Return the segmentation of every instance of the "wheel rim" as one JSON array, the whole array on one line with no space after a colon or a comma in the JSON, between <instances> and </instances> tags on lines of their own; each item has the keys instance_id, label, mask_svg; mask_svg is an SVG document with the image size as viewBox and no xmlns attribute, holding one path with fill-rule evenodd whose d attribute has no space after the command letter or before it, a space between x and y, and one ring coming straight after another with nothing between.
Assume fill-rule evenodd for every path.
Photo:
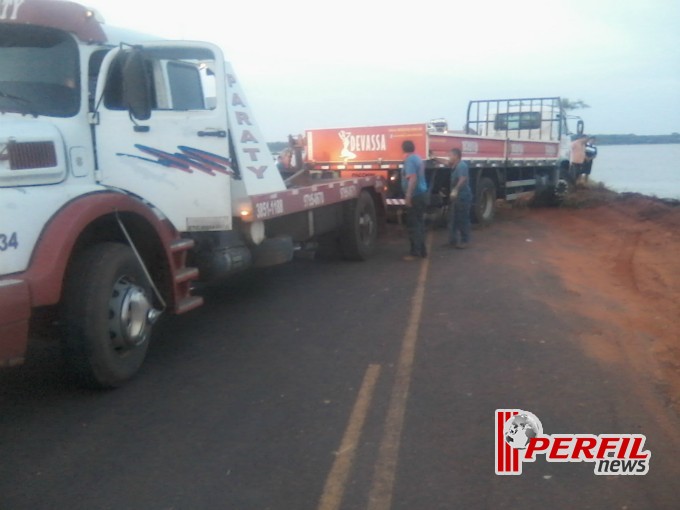
<instances>
[{"instance_id":1,"label":"wheel rim","mask_svg":"<svg viewBox=\"0 0 680 510\"><path fill-rule=\"evenodd\" d=\"M485 190L481 196L482 205L481 209L482 215L482 219L488 219L491 213L492 209L492 194L490 190Z\"/></svg>"},{"instance_id":2,"label":"wheel rim","mask_svg":"<svg viewBox=\"0 0 680 510\"><path fill-rule=\"evenodd\" d=\"M109 305L109 328L112 345L116 350L123 351L139 346L146 340L151 327L151 317L155 311L143 288L133 283L128 277L123 276L114 285Z\"/></svg>"},{"instance_id":3,"label":"wheel rim","mask_svg":"<svg viewBox=\"0 0 680 510\"><path fill-rule=\"evenodd\" d=\"M364 210L361 214L359 218L359 233L360 239L363 244L370 244L372 240L375 226L372 215L368 212Z\"/></svg>"}]
</instances>

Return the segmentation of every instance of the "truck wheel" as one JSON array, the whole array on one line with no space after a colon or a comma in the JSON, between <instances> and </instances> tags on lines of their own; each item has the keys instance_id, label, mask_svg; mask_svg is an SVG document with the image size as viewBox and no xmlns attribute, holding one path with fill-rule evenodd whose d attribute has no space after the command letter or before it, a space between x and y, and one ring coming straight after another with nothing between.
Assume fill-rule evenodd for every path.
<instances>
[{"instance_id":1,"label":"truck wheel","mask_svg":"<svg viewBox=\"0 0 680 510\"><path fill-rule=\"evenodd\" d=\"M341 231L340 240L340 245L343 257L349 260L365 260L369 258L375 247L377 236L377 223L375 205L371 196L367 191L362 191L357 199L343 204L344 210L343 226Z\"/></svg>"},{"instance_id":2,"label":"truck wheel","mask_svg":"<svg viewBox=\"0 0 680 510\"><path fill-rule=\"evenodd\" d=\"M89 387L112 388L120 386L135 375L144 360L148 347L153 322L158 314L153 307L151 287L138 261L129 247L118 243L107 242L89 248L74 259L68 273L64 289L63 308L64 331L63 346L67 365L71 368L81 383Z\"/></svg>"},{"instance_id":3,"label":"truck wheel","mask_svg":"<svg viewBox=\"0 0 680 510\"><path fill-rule=\"evenodd\" d=\"M480 179L472 212L473 220L482 225L487 225L492 222L495 214L496 190L494 182L490 179L485 177Z\"/></svg>"}]
</instances>

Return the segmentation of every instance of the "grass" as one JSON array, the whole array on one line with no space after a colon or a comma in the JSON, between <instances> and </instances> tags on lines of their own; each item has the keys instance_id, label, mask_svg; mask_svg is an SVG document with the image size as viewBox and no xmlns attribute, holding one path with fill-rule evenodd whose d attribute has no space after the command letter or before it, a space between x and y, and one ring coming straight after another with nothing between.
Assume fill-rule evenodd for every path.
<instances>
[{"instance_id":1,"label":"grass","mask_svg":"<svg viewBox=\"0 0 680 510\"><path fill-rule=\"evenodd\" d=\"M570 208L579 208L594 207L602 205L610 204L621 199L621 195L609 189L600 182L590 182L589 184L575 189L564 197L560 205L561 207Z\"/></svg>"}]
</instances>

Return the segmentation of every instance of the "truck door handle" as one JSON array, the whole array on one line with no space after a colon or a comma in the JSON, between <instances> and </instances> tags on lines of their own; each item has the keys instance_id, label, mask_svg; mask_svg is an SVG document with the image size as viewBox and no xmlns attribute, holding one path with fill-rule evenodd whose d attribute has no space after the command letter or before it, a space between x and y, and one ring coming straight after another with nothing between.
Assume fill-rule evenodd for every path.
<instances>
[{"instance_id":1,"label":"truck door handle","mask_svg":"<svg viewBox=\"0 0 680 510\"><path fill-rule=\"evenodd\" d=\"M226 131L222 130L202 130L197 133L199 137L213 136L214 137L226 138L228 136L227 135Z\"/></svg>"}]
</instances>

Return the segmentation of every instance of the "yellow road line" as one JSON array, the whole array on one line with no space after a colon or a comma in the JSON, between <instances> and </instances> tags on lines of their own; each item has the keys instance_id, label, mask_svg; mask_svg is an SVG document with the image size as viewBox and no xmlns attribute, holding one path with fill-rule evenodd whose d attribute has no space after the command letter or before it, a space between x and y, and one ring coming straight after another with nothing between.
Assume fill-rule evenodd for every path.
<instances>
[{"instance_id":1,"label":"yellow road line","mask_svg":"<svg viewBox=\"0 0 680 510\"><path fill-rule=\"evenodd\" d=\"M411 311L406 331L404 336L385 424L383 436L380 446L368 502L368 510L389 510L391 506L395 476L405 413L410 386L419 326L422 315L426 281L429 268L429 258L425 258L421 263L420 271L417 286L411 301ZM428 252L431 253L432 233L428 237Z\"/></svg>"},{"instance_id":2,"label":"yellow road line","mask_svg":"<svg viewBox=\"0 0 680 510\"><path fill-rule=\"evenodd\" d=\"M380 365L371 364L366 372L351 414L335 460L327 478L318 508L320 510L337 510L340 506L344 493L349 474L354 460L359 440L380 372Z\"/></svg>"}]
</instances>

